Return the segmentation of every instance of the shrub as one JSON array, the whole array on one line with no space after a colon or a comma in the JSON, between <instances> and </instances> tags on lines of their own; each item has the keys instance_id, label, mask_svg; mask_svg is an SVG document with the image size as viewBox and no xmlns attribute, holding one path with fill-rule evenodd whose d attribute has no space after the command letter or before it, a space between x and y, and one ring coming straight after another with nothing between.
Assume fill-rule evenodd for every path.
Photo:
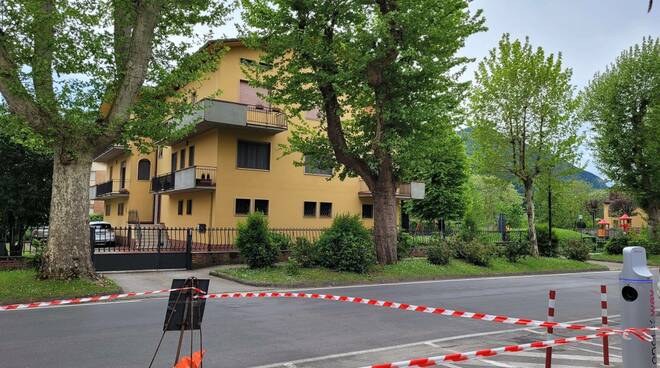
<instances>
[{"instance_id":1,"label":"shrub","mask_svg":"<svg viewBox=\"0 0 660 368\"><path fill-rule=\"evenodd\" d=\"M427 252L427 259L431 264L440 265L444 265L448 264L453 254L453 250L448 242L440 239L434 238L430 243Z\"/></svg>"},{"instance_id":2,"label":"shrub","mask_svg":"<svg viewBox=\"0 0 660 368\"><path fill-rule=\"evenodd\" d=\"M289 258L285 266L285 270L288 276L296 276L300 274L300 268L301 266L295 259Z\"/></svg>"},{"instance_id":3,"label":"shrub","mask_svg":"<svg viewBox=\"0 0 660 368\"><path fill-rule=\"evenodd\" d=\"M474 240L465 243L462 247L462 254L464 259L469 263L479 266L488 266L493 258L497 255L497 251L494 246L480 243L480 242Z\"/></svg>"},{"instance_id":4,"label":"shrub","mask_svg":"<svg viewBox=\"0 0 660 368\"><path fill-rule=\"evenodd\" d=\"M361 273L367 272L370 266L375 263L374 250L370 232L365 228L360 220L357 216L345 215L338 215L333 221L332 226L321 235L317 245L320 265L331 269Z\"/></svg>"},{"instance_id":5,"label":"shrub","mask_svg":"<svg viewBox=\"0 0 660 368\"><path fill-rule=\"evenodd\" d=\"M103 221L104 217L102 214L90 214L89 216L89 220L90 222L97 221Z\"/></svg>"},{"instance_id":6,"label":"shrub","mask_svg":"<svg viewBox=\"0 0 660 368\"><path fill-rule=\"evenodd\" d=\"M586 242L580 240L572 239L573 240L568 240L567 244L564 250L566 257L573 260L584 262L589 258L589 254L591 249L590 245Z\"/></svg>"},{"instance_id":7,"label":"shrub","mask_svg":"<svg viewBox=\"0 0 660 368\"><path fill-rule=\"evenodd\" d=\"M403 230L399 230L397 238L397 256L399 260L409 257L417 244L414 238L407 232Z\"/></svg>"},{"instance_id":8,"label":"shrub","mask_svg":"<svg viewBox=\"0 0 660 368\"><path fill-rule=\"evenodd\" d=\"M279 233L275 232L270 232L269 234L271 243L280 251L284 251L289 250L292 242L290 237L284 234Z\"/></svg>"},{"instance_id":9,"label":"shrub","mask_svg":"<svg viewBox=\"0 0 660 368\"><path fill-rule=\"evenodd\" d=\"M470 216L466 216L463 220L460 231L460 237L465 241L470 241L476 238L477 232L477 228L476 221Z\"/></svg>"},{"instance_id":10,"label":"shrub","mask_svg":"<svg viewBox=\"0 0 660 368\"><path fill-rule=\"evenodd\" d=\"M525 256L529 255L530 247L528 241L516 240L512 240L505 243L504 248L504 255L508 261L514 263Z\"/></svg>"},{"instance_id":11,"label":"shrub","mask_svg":"<svg viewBox=\"0 0 660 368\"><path fill-rule=\"evenodd\" d=\"M553 227L552 236L552 242L550 243L549 241L548 226L544 224L538 224L534 227L536 228L537 242L540 256L549 257L555 257L559 256L559 243L556 231L555 231Z\"/></svg>"},{"instance_id":12,"label":"shrub","mask_svg":"<svg viewBox=\"0 0 660 368\"><path fill-rule=\"evenodd\" d=\"M268 229L268 223L266 218L261 212L256 212L249 215L246 221L238 224L238 235L236 239L236 245L250 268L261 268L273 266L277 261L279 250L275 244L271 241L271 234Z\"/></svg>"},{"instance_id":13,"label":"shrub","mask_svg":"<svg viewBox=\"0 0 660 368\"><path fill-rule=\"evenodd\" d=\"M31 245L35 250L35 255L32 261L34 267L38 269L40 268L43 263L43 257L46 250L47 243L45 241L38 239L32 239L31 241Z\"/></svg>"},{"instance_id":14,"label":"shrub","mask_svg":"<svg viewBox=\"0 0 660 368\"><path fill-rule=\"evenodd\" d=\"M647 254L654 255L660 254L660 244L654 242L649 239L648 235L643 232L639 234L631 233L629 236L629 246L638 246L642 247L646 249Z\"/></svg>"},{"instance_id":15,"label":"shrub","mask_svg":"<svg viewBox=\"0 0 660 368\"><path fill-rule=\"evenodd\" d=\"M312 242L305 238L298 237L295 243L291 246L290 250L289 259L294 261L301 267L307 268L312 267L318 264L318 255L317 246Z\"/></svg>"},{"instance_id":16,"label":"shrub","mask_svg":"<svg viewBox=\"0 0 660 368\"><path fill-rule=\"evenodd\" d=\"M627 235L623 234L619 235L616 235L610 238L607 242L605 247L608 254L616 255L620 255L625 247L629 246L629 239Z\"/></svg>"}]
</instances>

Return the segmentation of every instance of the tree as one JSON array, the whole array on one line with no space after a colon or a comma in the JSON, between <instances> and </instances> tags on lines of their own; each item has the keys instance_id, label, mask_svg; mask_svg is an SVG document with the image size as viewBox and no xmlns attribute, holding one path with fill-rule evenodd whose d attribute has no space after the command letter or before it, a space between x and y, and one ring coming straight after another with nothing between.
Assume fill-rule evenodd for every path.
<instances>
[{"instance_id":1,"label":"tree","mask_svg":"<svg viewBox=\"0 0 660 368\"><path fill-rule=\"evenodd\" d=\"M48 215L51 191L52 161L50 155L46 152L35 151L15 142L8 136L0 134L0 185L0 238L2 242L0 249L0 256L6 255L4 239L9 239L9 256L22 256L23 235L29 226L42 225L48 221Z\"/></svg>"},{"instance_id":2,"label":"tree","mask_svg":"<svg viewBox=\"0 0 660 368\"><path fill-rule=\"evenodd\" d=\"M588 183L583 181L573 180L558 180L551 183L552 205L552 219L553 227L566 228L571 228L575 227L577 221L580 216L585 217L591 217L584 204L593 196L593 187ZM537 187L537 196L541 199L535 202L536 207L535 211L540 215L536 218L538 222L547 222L548 218L548 201L543 199L548 198L548 189L547 180L542 180Z\"/></svg>"},{"instance_id":3,"label":"tree","mask_svg":"<svg viewBox=\"0 0 660 368\"><path fill-rule=\"evenodd\" d=\"M466 155L462 140L455 131L450 130L437 132L431 131L427 140L418 142L418 149L409 151L411 155L406 161L410 164L409 175L411 179L422 181L426 184L424 199L407 201L407 209L413 216L428 221L437 222L441 219L450 220L460 220L465 212L466 206L465 187L467 179Z\"/></svg>"},{"instance_id":4,"label":"tree","mask_svg":"<svg viewBox=\"0 0 660 368\"><path fill-rule=\"evenodd\" d=\"M635 215L635 210L637 207L631 197L622 192L614 191L609 193L608 201L609 199L609 215L619 217L625 213L631 216Z\"/></svg>"},{"instance_id":5,"label":"tree","mask_svg":"<svg viewBox=\"0 0 660 368\"><path fill-rule=\"evenodd\" d=\"M165 138L174 131L182 115L192 109L184 92L178 91L178 87L198 78L215 65L221 49L210 46L188 57L187 52L201 37L193 37L194 25L218 25L227 11L223 3L199 0L177 1L142 0L4 0L3 5L4 16L0 18L0 92L4 98L1 111L3 130L27 128L52 151L53 169L49 227L49 245L44 257L41 278L95 277L90 255L88 219L88 186L92 157L109 145L131 143L146 150L150 142ZM174 123L164 124L165 117L171 118Z\"/></svg>"},{"instance_id":6,"label":"tree","mask_svg":"<svg viewBox=\"0 0 660 368\"><path fill-rule=\"evenodd\" d=\"M511 183L502 179L493 176L471 175L468 179L466 190L467 203L465 217L470 219L479 228L496 229L499 214L504 214L508 223L513 229L521 226L524 212L523 207L523 198Z\"/></svg>"},{"instance_id":7,"label":"tree","mask_svg":"<svg viewBox=\"0 0 660 368\"><path fill-rule=\"evenodd\" d=\"M607 176L633 195L643 210L647 213L650 233L654 239L660 240L660 142L658 138L660 134L660 39L645 38L640 45L636 45L625 51L602 73L597 74L584 91L583 119L593 123L595 134L593 147L599 167Z\"/></svg>"},{"instance_id":8,"label":"tree","mask_svg":"<svg viewBox=\"0 0 660 368\"><path fill-rule=\"evenodd\" d=\"M535 229L534 184L539 174L552 170L561 162L574 162L578 142L577 127L573 120L577 104L573 96L573 88L570 82L572 70L563 68L561 55L546 55L542 48L533 49L527 38L524 43L518 40L512 41L506 33L500 41L497 49L493 49L480 64L475 74L475 84L470 101L471 116L470 123L474 129L474 138L477 145L476 156L481 168L487 171L517 178L524 188L531 253L538 256L538 248Z\"/></svg>"},{"instance_id":9,"label":"tree","mask_svg":"<svg viewBox=\"0 0 660 368\"><path fill-rule=\"evenodd\" d=\"M426 122L435 121L455 109L462 98L466 83L458 83L457 77L467 59L455 56L468 36L484 28L481 12L471 15L465 0L388 0L360 1L243 0L244 18L247 28L243 30L249 45L263 50L262 62L252 68L252 82L269 90L269 99L284 108L290 118L318 108L322 118L319 125L298 124L291 137L289 151L302 152L306 158L325 168L334 168L341 178L360 175L374 196L374 237L378 261L383 264L396 262L397 214L396 186L402 178L401 155L412 143Z\"/></svg>"}]
</instances>

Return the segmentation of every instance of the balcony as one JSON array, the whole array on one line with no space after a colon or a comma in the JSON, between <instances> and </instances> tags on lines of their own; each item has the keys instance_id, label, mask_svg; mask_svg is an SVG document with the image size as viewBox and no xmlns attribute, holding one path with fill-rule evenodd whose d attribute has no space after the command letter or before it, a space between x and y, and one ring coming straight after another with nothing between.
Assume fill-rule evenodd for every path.
<instances>
[{"instance_id":1,"label":"balcony","mask_svg":"<svg viewBox=\"0 0 660 368\"><path fill-rule=\"evenodd\" d=\"M130 194L127 187L128 179L123 180L112 180L95 185L90 187L90 199L108 199L126 197Z\"/></svg>"},{"instance_id":2,"label":"balcony","mask_svg":"<svg viewBox=\"0 0 660 368\"><path fill-rule=\"evenodd\" d=\"M425 184L420 182L411 182L409 183L402 183L397 185L396 193L396 197L403 200L408 199L424 199L425 195ZM372 193L364 181L360 179L360 186L358 194L359 198L369 198L373 197Z\"/></svg>"},{"instance_id":3,"label":"balcony","mask_svg":"<svg viewBox=\"0 0 660 368\"><path fill-rule=\"evenodd\" d=\"M166 193L187 192L205 190L215 190L216 183L215 178L216 168L209 166L193 166L152 178L151 191L155 193Z\"/></svg>"},{"instance_id":4,"label":"balcony","mask_svg":"<svg viewBox=\"0 0 660 368\"><path fill-rule=\"evenodd\" d=\"M127 152L126 147L122 145L110 145L98 153L94 159L94 161L99 162L108 162L114 160L122 155Z\"/></svg>"},{"instance_id":5,"label":"balcony","mask_svg":"<svg viewBox=\"0 0 660 368\"><path fill-rule=\"evenodd\" d=\"M181 127L192 125L196 126L196 134L221 126L232 127L241 127L264 133L275 134L284 131L288 129L286 117L284 113L275 108L258 105L250 105L227 101L211 99L206 99L199 102L199 107L196 111L182 119Z\"/></svg>"}]
</instances>

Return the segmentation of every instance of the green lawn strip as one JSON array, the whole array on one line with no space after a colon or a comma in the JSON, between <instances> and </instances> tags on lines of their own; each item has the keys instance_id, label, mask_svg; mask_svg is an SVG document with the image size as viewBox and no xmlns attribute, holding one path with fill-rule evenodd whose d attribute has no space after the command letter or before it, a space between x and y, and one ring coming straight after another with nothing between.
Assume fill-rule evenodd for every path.
<instances>
[{"instance_id":1,"label":"green lawn strip","mask_svg":"<svg viewBox=\"0 0 660 368\"><path fill-rule=\"evenodd\" d=\"M68 281L52 280L40 280L36 278L36 271L31 269L26 270L22 270L0 271L0 304L6 304L19 303L88 296L100 294L107 294L119 292L120 288L111 280L107 279L102 279L98 281L93 281L81 279Z\"/></svg>"},{"instance_id":2,"label":"green lawn strip","mask_svg":"<svg viewBox=\"0 0 660 368\"><path fill-rule=\"evenodd\" d=\"M555 258L535 258L527 257L516 263L510 263L503 259L495 259L489 267L479 267L454 258L448 265L440 266L431 264L424 258L407 259L394 265L382 266L376 266L369 274L360 274L345 272L338 272L322 268L301 268L298 274L293 275L289 274L283 265L265 269L250 269L245 267L235 268L219 268L210 274L255 286L294 287L330 286L367 283L380 283L404 281L412 281L468 277L538 273L544 273L606 270L606 267L571 260Z\"/></svg>"},{"instance_id":3,"label":"green lawn strip","mask_svg":"<svg viewBox=\"0 0 660 368\"><path fill-rule=\"evenodd\" d=\"M589 258L592 260L622 263L623 261L623 255L613 255L605 253L596 253L594 254L590 254ZM647 265L652 266L660 266L660 255L653 255L647 254Z\"/></svg>"}]
</instances>

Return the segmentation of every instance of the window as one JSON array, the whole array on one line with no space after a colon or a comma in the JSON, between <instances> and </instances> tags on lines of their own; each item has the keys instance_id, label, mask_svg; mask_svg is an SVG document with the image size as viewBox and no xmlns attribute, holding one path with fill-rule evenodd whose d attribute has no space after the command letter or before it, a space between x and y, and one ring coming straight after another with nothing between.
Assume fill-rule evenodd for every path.
<instances>
[{"instance_id":1,"label":"window","mask_svg":"<svg viewBox=\"0 0 660 368\"><path fill-rule=\"evenodd\" d=\"M362 204L362 218L367 219L369 219L373 218L373 205L371 204Z\"/></svg>"},{"instance_id":2,"label":"window","mask_svg":"<svg viewBox=\"0 0 660 368\"><path fill-rule=\"evenodd\" d=\"M138 180L149 180L150 178L150 161L147 159L141 159L138 163Z\"/></svg>"},{"instance_id":3,"label":"window","mask_svg":"<svg viewBox=\"0 0 660 368\"><path fill-rule=\"evenodd\" d=\"M238 215L245 215L249 214L250 210L250 199L247 199L237 198L235 202L235 214Z\"/></svg>"},{"instance_id":4,"label":"window","mask_svg":"<svg viewBox=\"0 0 660 368\"><path fill-rule=\"evenodd\" d=\"M158 147L157 150L157 154L159 159L162 159L163 157L163 147Z\"/></svg>"},{"instance_id":5,"label":"window","mask_svg":"<svg viewBox=\"0 0 660 368\"><path fill-rule=\"evenodd\" d=\"M183 200L179 200L178 203L178 207L177 211L178 215L183 215L183 210L184 204Z\"/></svg>"},{"instance_id":6,"label":"window","mask_svg":"<svg viewBox=\"0 0 660 368\"><path fill-rule=\"evenodd\" d=\"M188 149L188 166L192 167L193 165L194 167L195 151L195 146L190 146Z\"/></svg>"},{"instance_id":7,"label":"window","mask_svg":"<svg viewBox=\"0 0 660 368\"><path fill-rule=\"evenodd\" d=\"M171 170L172 172L176 171L177 167L177 153L175 152L174 151L171 155Z\"/></svg>"},{"instance_id":8,"label":"window","mask_svg":"<svg viewBox=\"0 0 660 368\"><path fill-rule=\"evenodd\" d=\"M192 199L188 199L187 202L186 213L187 215L191 215L192 213L192 209L193 203Z\"/></svg>"},{"instance_id":9,"label":"window","mask_svg":"<svg viewBox=\"0 0 660 368\"><path fill-rule=\"evenodd\" d=\"M123 216L124 214L124 203L122 202L123 203L118 203L117 211L117 215L119 216Z\"/></svg>"},{"instance_id":10,"label":"window","mask_svg":"<svg viewBox=\"0 0 660 368\"><path fill-rule=\"evenodd\" d=\"M258 142L251 142L238 140L237 159L237 167L242 168L246 168L266 170L270 170L270 143Z\"/></svg>"},{"instance_id":11,"label":"window","mask_svg":"<svg viewBox=\"0 0 660 368\"><path fill-rule=\"evenodd\" d=\"M332 176L333 170L331 169L320 169L316 167L317 166L305 157L304 161L304 170L305 174L310 174L328 176Z\"/></svg>"},{"instance_id":12,"label":"window","mask_svg":"<svg viewBox=\"0 0 660 368\"><path fill-rule=\"evenodd\" d=\"M312 202L306 201L304 203L304 216L307 217L316 217L316 202Z\"/></svg>"},{"instance_id":13,"label":"window","mask_svg":"<svg viewBox=\"0 0 660 368\"><path fill-rule=\"evenodd\" d=\"M182 151L181 149L180 158L180 169L183 169L185 167L186 161L185 163L186 154L186 150L185 147Z\"/></svg>"},{"instance_id":14,"label":"window","mask_svg":"<svg viewBox=\"0 0 660 368\"><path fill-rule=\"evenodd\" d=\"M254 210L256 212L261 212L265 215L268 215L269 204L269 200L257 199L255 199Z\"/></svg>"},{"instance_id":15,"label":"window","mask_svg":"<svg viewBox=\"0 0 660 368\"><path fill-rule=\"evenodd\" d=\"M268 90L263 88L257 88L250 86L248 82L241 79L239 87L239 99L240 103L248 105L259 106L270 106L269 102L264 99L268 94Z\"/></svg>"},{"instance_id":16,"label":"window","mask_svg":"<svg viewBox=\"0 0 660 368\"><path fill-rule=\"evenodd\" d=\"M332 203L325 202L321 202L320 204L319 215L321 217L331 217L332 215Z\"/></svg>"},{"instance_id":17,"label":"window","mask_svg":"<svg viewBox=\"0 0 660 368\"><path fill-rule=\"evenodd\" d=\"M105 214L106 216L110 216L111 214L111 204L108 202L106 202L105 205Z\"/></svg>"}]
</instances>

